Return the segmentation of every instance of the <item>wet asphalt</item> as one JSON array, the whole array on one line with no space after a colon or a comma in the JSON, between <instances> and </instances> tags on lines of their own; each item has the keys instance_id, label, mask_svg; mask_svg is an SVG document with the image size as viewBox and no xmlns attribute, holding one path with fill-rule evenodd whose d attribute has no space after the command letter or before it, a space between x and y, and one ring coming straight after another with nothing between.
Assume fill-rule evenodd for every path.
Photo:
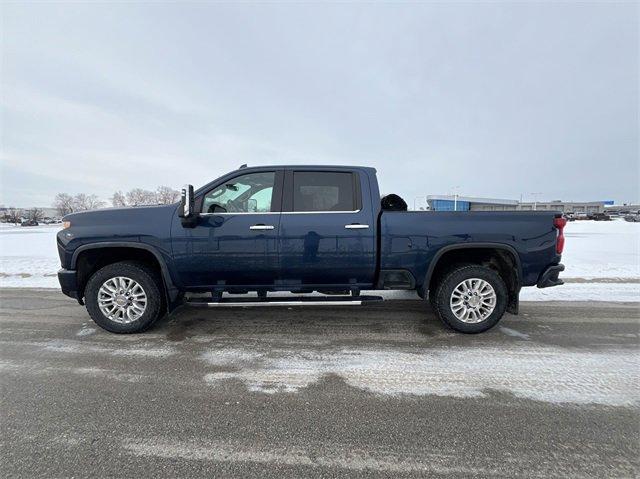
<instances>
[{"instance_id":1,"label":"wet asphalt","mask_svg":"<svg viewBox=\"0 0 640 479\"><path fill-rule=\"evenodd\" d=\"M421 301L391 301L363 307L236 309L209 310L185 306L141 335L115 335L99 329L77 303L54 290L0 289L1 448L0 475L4 477L635 477L640 474L640 305L615 303L522 303L520 316L506 316L496 328L479 336L460 335L447 330Z\"/></svg>"}]
</instances>

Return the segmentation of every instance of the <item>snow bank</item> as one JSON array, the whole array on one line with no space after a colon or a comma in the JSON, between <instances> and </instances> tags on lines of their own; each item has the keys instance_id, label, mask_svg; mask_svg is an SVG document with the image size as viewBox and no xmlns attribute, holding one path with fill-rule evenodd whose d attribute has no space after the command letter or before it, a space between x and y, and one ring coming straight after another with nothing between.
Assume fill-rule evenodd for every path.
<instances>
[{"instance_id":1,"label":"snow bank","mask_svg":"<svg viewBox=\"0 0 640 479\"><path fill-rule=\"evenodd\" d=\"M566 269L562 276L567 282L565 286L540 290L536 288L524 288L521 296L522 300L640 301L640 224L617 220L609 222L579 221L569 223L566 228L566 243L563 258ZM0 287L25 287L58 288L56 273L60 267L57 253L55 236L61 225L46 225L35 227L24 227L2 224L0 228ZM414 295L397 292L388 292L389 298L414 298Z\"/></svg>"}]
</instances>

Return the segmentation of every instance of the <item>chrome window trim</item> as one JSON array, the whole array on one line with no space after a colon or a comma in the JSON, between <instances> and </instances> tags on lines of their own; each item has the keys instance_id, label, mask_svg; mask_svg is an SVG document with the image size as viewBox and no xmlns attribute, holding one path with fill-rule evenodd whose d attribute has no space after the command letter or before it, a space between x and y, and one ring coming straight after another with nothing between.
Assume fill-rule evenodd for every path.
<instances>
[{"instance_id":1,"label":"chrome window trim","mask_svg":"<svg viewBox=\"0 0 640 479\"><path fill-rule=\"evenodd\" d=\"M224 216L247 215L273 215L280 214L280 212L237 212L233 213L200 213L199 216L207 217L210 216Z\"/></svg>"},{"instance_id":2,"label":"chrome window trim","mask_svg":"<svg viewBox=\"0 0 640 479\"><path fill-rule=\"evenodd\" d=\"M200 213L199 216L223 216L246 215L263 215L286 214L350 214L359 213L363 210L356 210L352 211L312 211L290 212L253 212L213 213Z\"/></svg>"},{"instance_id":3,"label":"chrome window trim","mask_svg":"<svg viewBox=\"0 0 640 479\"><path fill-rule=\"evenodd\" d=\"M355 210L351 211L298 211L286 212L282 212L282 214L345 214L352 213L350 214L362 212L361 211L363 210Z\"/></svg>"}]
</instances>

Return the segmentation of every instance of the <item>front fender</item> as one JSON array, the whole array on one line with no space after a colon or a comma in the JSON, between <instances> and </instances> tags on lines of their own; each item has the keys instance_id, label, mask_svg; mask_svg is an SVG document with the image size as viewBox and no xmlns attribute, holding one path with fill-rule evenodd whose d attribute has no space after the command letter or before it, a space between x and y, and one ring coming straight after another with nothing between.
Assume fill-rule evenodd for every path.
<instances>
[{"instance_id":1,"label":"front fender","mask_svg":"<svg viewBox=\"0 0 640 479\"><path fill-rule=\"evenodd\" d=\"M141 249L149 252L157 259L160 268L168 311L170 312L180 304L181 297L179 289L176 286L172 278L166 261L162 254L154 247L144 243L125 241L109 241L107 242L102 242L86 244L77 248L73 253L70 265L72 270L76 270L79 256L84 252L88 250L118 248L122 248Z\"/></svg>"}]
</instances>

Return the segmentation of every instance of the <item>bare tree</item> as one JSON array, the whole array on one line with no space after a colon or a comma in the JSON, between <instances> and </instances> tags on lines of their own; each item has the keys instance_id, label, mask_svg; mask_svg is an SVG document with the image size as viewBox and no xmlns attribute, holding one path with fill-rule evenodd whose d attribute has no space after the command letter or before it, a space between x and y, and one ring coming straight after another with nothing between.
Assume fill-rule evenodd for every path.
<instances>
[{"instance_id":1,"label":"bare tree","mask_svg":"<svg viewBox=\"0 0 640 479\"><path fill-rule=\"evenodd\" d=\"M74 198L73 204L74 206L74 211L83 211L96 209L105 206L105 202L101 201L95 194L89 195L82 193L78 193Z\"/></svg>"},{"instance_id":2,"label":"bare tree","mask_svg":"<svg viewBox=\"0 0 640 479\"><path fill-rule=\"evenodd\" d=\"M64 216L74 211L74 198L70 195L66 193L58 193L54 199L53 205L57 210L57 211L60 216Z\"/></svg>"},{"instance_id":3,"label":"bare tree","mask_svg":"<svg viewBox=\"0 0 640 479\"><path fill-rule=\"evenodd\" d=\"M39 222L40 220L41 222L44 217L44 212L42 209L34 207L35 208L30 209L26 211L26 216L28 220Z\"/></svg>"},{"instance_id":4,"label":"bare tree","mask_svg":"<svg viewBox=\"0 0 640 479\"><path fill-rule=\"evenodd\" d=\"M83 193L78 193L73 199L73 205L74 211L84 211L89 209L88 206L88 200L87 195Z\"/></svg>"},{"instance_id":5,"label":"bare tree","mask_svg":"<svg viewBox=\"0 0 640 479\"><path fill-rule=\"evenodd\" d=\"M88 196L88 201L89 209L93 210L94 209L102 208L106 206L106 202L102 200L96 195L93 194Z\"/></svg>"},{"instance_id":6,"label":"bare tree","mask_svg":"<svg viewBox=\"0 0 640 479\"><path fill-rule=\"evenodd\" d=\"M113 194L113 195L111 199L112 205L115 207L126 207L127 203L125 195L122 191L118 191Z\"/></svg>"},{"instance_id":7,"label":"bare tree","mask_svg":"<svg viewBox=\"0 0 640 479\"><path fill-rule=\"evenodd\" d=\"M177 202L181 193L167 186L159 186L155 192L139 188L132 189L125 194L121 191L116 191L110 199L114 207L137 206L163 204L171 204Z\"/></svg>"},{"instance_id":8,"label":"bare tree","mask_svg":"<svg viewBox=\"0 0 640 479\"><path fill-rule=\"evenodd\" d=\"M156 191L156 198L157 204L171 204L177 202L180 196L180 192L171 188L167 186L159 186Z\"/></svg>"},{"instance_id":9,"label":"bare tree","mask_svg":"<svg viewBox=\"0 0 640 479\"><path fill-rule=\"evenodd\" d=\"M152 205L157 204L156 193L152 191L146 190L140 188L136 188L126 193L127 204L131 206Z\"/></svg>"},{"instance_id":10,"label":"bare tree","mask_svg":"<svg viewBox=\"0 0 640 479\"><path fill-rule=\"evenodd\" d=\"M6 221L12 223L17 224L21 222L22 214L23 216L23 211L19 209L13 207L9 207L6 211L4 217Z\"/></svg>"}]
</instances>

